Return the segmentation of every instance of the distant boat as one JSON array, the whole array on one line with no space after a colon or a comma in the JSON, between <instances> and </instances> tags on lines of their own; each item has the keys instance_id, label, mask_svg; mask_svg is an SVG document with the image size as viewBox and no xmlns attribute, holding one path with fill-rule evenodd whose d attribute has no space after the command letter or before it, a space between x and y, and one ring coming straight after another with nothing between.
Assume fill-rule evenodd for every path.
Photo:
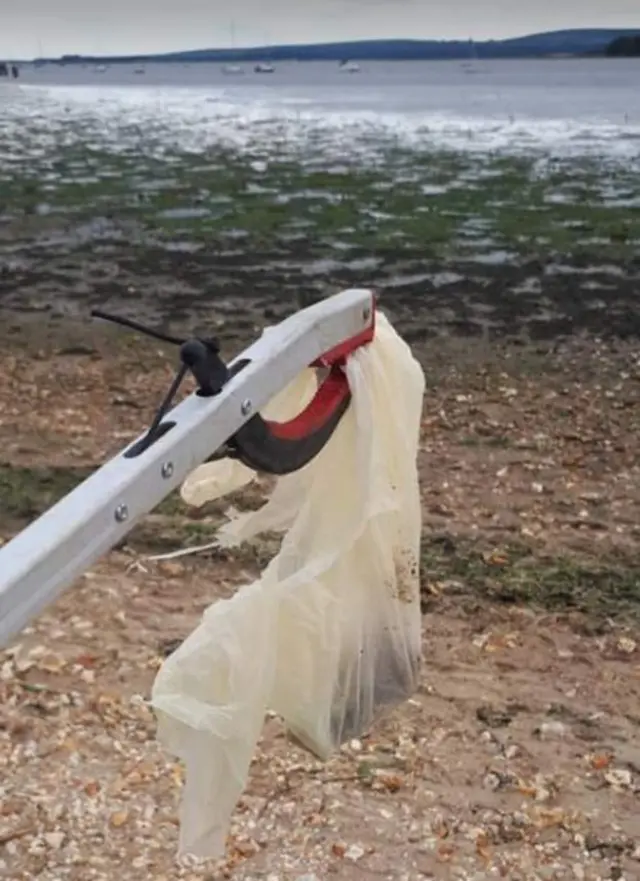
<instances>
[{"instance_id":1,"label":"distant boat","mask_svg":"<svg viewBox=\"0 0 640 881\"><path fill-rule=\"evenodd\" d=\"M470 39L469 44L471 61L462 62L462 67L466 74L473 74L481 72L476 63L473 63L478 61L478 53L474 41Z\"/></svg>"},{"instance_id":2,"label":"distant boat","mask_svg":"<svg viewBox=\"0 0 640 881\"><path fill-rule=\"evenodd\" d=\"M134 68L134 74L141 75L145 74L145 68L141 66Z\"/></svg>"},{"instance_id":3,"label":"distant boat","mask_svg":"<svg viewBox=\"0 0 640 881\"><path fill-rule=\"evenodd\" d=\"M107 71L107 66L103 64L99 65L98 65L94 68L95 72L99 73L103 73Z\"/></svg>"},{"instance_id":4,"label":"distant boat","mask_svg":"<svg viewBox=\"0 0 640 881\"><path fill-rule=\"evenodd\" d=\"M244 69L240 65L234 64L225 64L222 69L223 74L228 75L241 75L245 73ZM232 19L230 23L230 41L232 50L236 48L236 32L235 23Z\"/></svg>"},{"instance_id":5,"label":"distant boat","mask_svg":"<svg viewBox=\"0 0 640 881\"><path fill-rule=\"evenodd\" d=\"M254 67L254 73L271 73L275 72L275 68L272 64L268 63L258 62Z\"/></svg>"},{"instance_id":6,"label":"distant boat","mask_svg":"<svg viewBox=\"0 0 640 881\"><path fill-rule=\"evenodd\" d=\"M352 73L356 73L360 71L360 66L355 62L347 60L342 60L339 65L340 72Z\"/></svg>"}]
</instances>

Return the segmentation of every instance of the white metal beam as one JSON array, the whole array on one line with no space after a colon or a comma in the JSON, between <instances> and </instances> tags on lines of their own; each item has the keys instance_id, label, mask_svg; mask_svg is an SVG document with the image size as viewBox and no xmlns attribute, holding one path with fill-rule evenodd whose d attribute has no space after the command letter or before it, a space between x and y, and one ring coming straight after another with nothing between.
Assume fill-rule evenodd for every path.
<instances>
[{"instance_id":1,"label":"white metal beam","mask_svg":"<svg viewBox=\"0 0 640 881\"><path fill-rule=\"evenodd\" d=\"M126 458L124 449L0 550L0 647L6 645L71 583L125 536L139 520L180 484L193 469L205 461L312 361L344 341L362 332L372 322L373 298L370 290L350 289L307 308L272 327L238 357L251 360L214 398L191 395L169 412L164 419L176 425L136 458Z\"/></svg>"}]
</instances>

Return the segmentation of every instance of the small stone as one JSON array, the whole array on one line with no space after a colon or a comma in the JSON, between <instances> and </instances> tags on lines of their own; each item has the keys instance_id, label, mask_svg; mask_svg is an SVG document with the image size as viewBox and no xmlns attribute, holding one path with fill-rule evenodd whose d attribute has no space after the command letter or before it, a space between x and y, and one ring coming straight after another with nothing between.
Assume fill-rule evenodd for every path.
<instances>
[{"instance_id":1,"label":"small stone","mask_svg":"<svg viewBox=\"0 0 640 881\"><path fill-rule=\"evenodd\" d=\"M362 858L365 854L365 850L359 845L349 845L346 850L344 855L346 859L355 862Z\"/></svg>"},{"instance_id":2,"label":"small stone","mask_svg":"<svg viewBox=\"0 0 640 881\"><path fill-rule=\"evenodd\" d=\"M557 720L543 722L539 729L540 738L544 740L565 738L568 733L568 727L563 723Z\"/></svg>"},{"instance_id":3,"label":"small stone","mask_svg":"<svg viewBox=\"0 0 640 881\"><path fill-rule=\"evenodd\" d=\"M483 785L487 788L493 791L497 791L501 785L501 781L500 777L492 772L489 772L483 779Z\"/></svg>"},{"instance_id":4,"label":"small stone","mask_svg":"<svg viewBox=\"0 0 640 881\"><path fill-rule=\"evenodd\" d=\"M626 654L631 654L635 652L637 647L637 643L632 639L625 636L621 636L617 642L617 646L618 650Z\"/></svg>"},{"instance_id":5,"label":"small stone","mask_svg":"<svg viewBox=\"0 0 640 881\"><path fill-rule=\"evenodd\" d=\"M49 832L44 834L44 839L47 845L53 850L59 850L62 846L65 839L65 834L61 831L55 831L53 832Z\"/></svg>"},{"instance_id":6,"label":"small stone","mask_svg":"<svg viewBox=\"0 0 640 881\"><path fill-rule=\"evenodd\" d=\"M630 771L626 769L612 769L605 773L604 778L609 785L613 788L619 790L625 789L630 787L632 783L632 776Z\"/></svg>"}]
</instances>

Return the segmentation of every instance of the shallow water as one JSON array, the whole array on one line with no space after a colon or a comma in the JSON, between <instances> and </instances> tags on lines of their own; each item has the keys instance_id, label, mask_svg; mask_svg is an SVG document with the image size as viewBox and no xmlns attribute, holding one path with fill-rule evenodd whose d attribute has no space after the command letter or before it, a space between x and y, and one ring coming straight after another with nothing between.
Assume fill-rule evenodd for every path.
<instances>
[{"instance_id":1,"label":"shallow water","mask_svg":"<svg viewBox=\"0 0 640 881\"><path fill-rule=\"evenodd\" d=\"M557 60L387 63L362 63L360 74L343 74L331 63L282 63L272 75L255 75L247 64L245 76L224 76L221 64L146 65L144 76L135 74L133 66L113 66L101 74L91 66L24 68L20 87L5 86L0 93L0 161L5 167L26 151L36 154L52 145L83 143L127 152L144 144L148 155L161 155L167 149L199 150L211 144L234 146L267 160L270 155L302 154L335 160L376 158L380 151L394 146L479 152L538 153L548 156L597 156L640 164L640 64L635 60Z\"/></svg>"}]
</instances>

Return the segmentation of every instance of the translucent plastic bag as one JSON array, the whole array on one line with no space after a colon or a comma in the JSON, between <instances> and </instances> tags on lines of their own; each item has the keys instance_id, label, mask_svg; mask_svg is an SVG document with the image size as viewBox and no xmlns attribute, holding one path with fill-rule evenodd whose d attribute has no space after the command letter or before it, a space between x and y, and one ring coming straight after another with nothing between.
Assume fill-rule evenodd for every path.
<instances>
[{"instance_id":1,"label":"translucent plastic bag","mask_svg":"<svg viewBox=\"0 0 640 881\"><path fill-rule=\"evenodd\" d=\"M218 533L218 542L230 547L269 529L284 532L280 550L256 582L242 587L232 599L216 602L205 613L199 627L163 665L154 684L152 700L158 716L160 741L186 764L186 783L182 805L180 851L204 858L222 855L230 816L246 782L249 767L268 708L278 713L298 740L322 759L343 742L366 731L380 709L405 701L416 689L421 650L419 583L420 502L416 459L425 380L420 366L382 313L378 313L375 340L349 357L346 370L353 400L332 438L318 456L302 470L279 479L269 500L260 510L233 517ZM185 500L200 503L250 481L253 472L238 463L216 462L198 467L182 487ZM307 370L264 411L272 418L287 419L302 408L314 392L315 376Z\"/></svg>"}]
</instances>

